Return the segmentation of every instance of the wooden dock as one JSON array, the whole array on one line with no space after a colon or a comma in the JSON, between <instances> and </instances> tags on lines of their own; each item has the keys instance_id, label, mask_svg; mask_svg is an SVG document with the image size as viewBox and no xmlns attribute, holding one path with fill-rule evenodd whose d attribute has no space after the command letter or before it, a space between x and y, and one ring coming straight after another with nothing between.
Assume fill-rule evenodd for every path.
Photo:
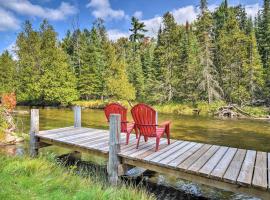
<instances>
[{"instance_id":1,"label":"wooden dock","mask_svg":"<svg viewBox=\"0 0 270 200\"><path fill-rule=\"evenodd\" d=\"M120 164L135 166L174 176L201 184L235 192L244 193L266 199L270 199L270 185L268 177L270 177L270 169L267 168L270 166L270 153L251 150L240 149L222 146L192 142L180 140L171 140L171 144L167 146L167 139L163 138L160 142L160 150L155 153L155 138L149 138L148 142L142 142L137 150L135 134L131 134L129 145L125 145L125 134L121 132L120 149L117 153ZM110 139L110 134L108 130L103 130L90 128L76 127L67 127L63 128L36 132L35 137L37 144L47 144L56 145L78 151L90 153L102 156L109 159ZM40 147L36 146L37 150Z\"/></svg>"}]
</instances>

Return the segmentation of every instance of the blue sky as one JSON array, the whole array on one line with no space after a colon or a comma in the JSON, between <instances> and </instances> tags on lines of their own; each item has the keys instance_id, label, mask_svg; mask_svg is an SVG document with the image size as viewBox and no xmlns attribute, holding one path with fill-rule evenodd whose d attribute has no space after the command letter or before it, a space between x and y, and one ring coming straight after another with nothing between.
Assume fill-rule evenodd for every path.
<instances>
[{"instance_id":1,"label":"blue sky","mask_svg":"<svg viewBox=\"0 0 270 200\"><path fill-rule=\"evenodd\" d=\"M114 40L122 36L128 36L129 34L128 30L130 26L130 20L131 16L135 16L144 21L148 30L148 35L153 37L156 33L161 23L161 16L168 11L172 12L178 23L184 23L186 20L191 21L195 19L198 11L199 0L0 0L0 52L6 49L11 50L14 46L17 34L21 31L21 25L26 20L30 20L35 28L38 28L41 21L46 17L58 33L59 40L63 37L68 29L72 30L74 26L74 22L78 22L79 28L90 28L94 20L99 17L105 19L105 24L110 38ZM234 5L241 4L246 6L246 9L249 15L254 16L258 11L262 5L262 0L229 0L229 5ZM208 0L210 10L214 10L223 0Z\"/></svg>"}]
</instances>

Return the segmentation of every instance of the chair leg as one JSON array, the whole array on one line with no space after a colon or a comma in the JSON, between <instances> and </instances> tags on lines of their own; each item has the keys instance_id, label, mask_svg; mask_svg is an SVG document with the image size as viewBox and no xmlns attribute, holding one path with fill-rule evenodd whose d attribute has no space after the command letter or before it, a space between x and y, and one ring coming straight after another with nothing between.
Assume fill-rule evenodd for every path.
<instances>
[{"instance_id":1,"label":"chair leg","mask_svg":"<svg viewBox=\"0 0 270 200\"><path fill-rule=\"evenodd\" d=\"M137 147L136 148L138 149L141 136L141 135L140 133L137 141Z\"/></svg>"},{"instance_id":2,"label":"chair leg","mask_svg":"<svg viewBox=\"0 0 270 200\"><path fill-rule=\"evenodd\" d=\"M155 149L156 153L159 149L159 145L160 139L159 137L156 137L156 151Z\"/></svg>"},{"instance_id":3,"label":"chair leg","mask_svg":"<svg viewBox=\"0 0 270 200\"><path fill-rule=\"evenodd\" d=\"M126 136L126 145L128 145L129 141L130 133L127 133Z\"/></svg>"},{"instance_id":4,"label":"chair leg","mask_svg":"<svg viewBox=\"0 0 270 200\"><path fill-rule=\"evenodd\" d=\"M168 141L168 146L170 143L170 129L169 125L167 125L165 130L166 132L167 139Z\"/></svg>"},{"instance_id":5,"label":"chair leg","mask_svg":"<svg viewBox=\"0 0 270 200\"><path fill-rule=\"evenodd\" d=\"M137 128L135 127L137 126L134 126L136 137L137 140L138 138L138 134L139 136Z\"/></svg>"},{"instance_id":6,"label":"chair leg","mask_svg":"<svg viewBox=\"0 0 270 200\"><path fill-rule=\"evenodd\" d=\"M145 143L146 142L148 141L148 137L146 136L144 136Z\"/></svg>"}]
</instances>

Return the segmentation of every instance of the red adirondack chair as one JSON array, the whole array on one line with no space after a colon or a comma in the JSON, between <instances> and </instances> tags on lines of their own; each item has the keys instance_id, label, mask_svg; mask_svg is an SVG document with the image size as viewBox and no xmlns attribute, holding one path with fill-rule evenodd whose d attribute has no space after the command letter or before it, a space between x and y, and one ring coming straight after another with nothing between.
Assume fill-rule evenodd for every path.
<instances>
[{"instance_id":1,"label":"red adirondack chair","mask_svg":"<svg viewBox=\"0 0 270 200\"><path fill-rule=\"evenodd\" d=\"M131 109L132 116L134 120L136 128L139 130L139 137L137 143L137 148L138 148L141 136L144 136L146 142L148 139L148 137L156 137L156 151L158 151L159 147L160 138L166 133L168 144L170 144L170 121L168 121L164 122L159 125L158 126L157 119L157 113L154 109L147 105L141 103L136 105Z\"/></svg>"},{"instance_id":2,"label":"red adirondack chair","mask_svg":"<svg viewBox=\"0 0 270 200\"><path fill-rule=\"evenodd\" d=\"M121 116L121 132L126 133L126 144L130 143L129 142L130 133L131 133L133 129L135 129L135 125L134 122L129 123L127 120L127 109L121 105L117 103L111 103L107 105L104 110L106 118L107 118L108 123L109 121L110 114L120 114ZM135 131L136 133L136 137L137 139L137 134L136 129Z\"/></svg>"}]
</instances>

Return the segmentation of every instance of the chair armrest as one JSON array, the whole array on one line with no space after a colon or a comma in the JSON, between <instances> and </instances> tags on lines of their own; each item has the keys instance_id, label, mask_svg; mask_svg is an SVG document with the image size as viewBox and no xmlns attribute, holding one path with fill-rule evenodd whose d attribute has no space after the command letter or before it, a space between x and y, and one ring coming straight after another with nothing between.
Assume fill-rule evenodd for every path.
<instances>
[{"instance_id":1,"label":"chair armrest","mask_svg":"<svg viewBox=\"0 0 270 200\"><path fill-rule=\"evenodd\" d=\"M160 124L158 125L164 127L166 126L169 126L171 123L171 121L165 121Z\"/></svg>"}]
</instances>

